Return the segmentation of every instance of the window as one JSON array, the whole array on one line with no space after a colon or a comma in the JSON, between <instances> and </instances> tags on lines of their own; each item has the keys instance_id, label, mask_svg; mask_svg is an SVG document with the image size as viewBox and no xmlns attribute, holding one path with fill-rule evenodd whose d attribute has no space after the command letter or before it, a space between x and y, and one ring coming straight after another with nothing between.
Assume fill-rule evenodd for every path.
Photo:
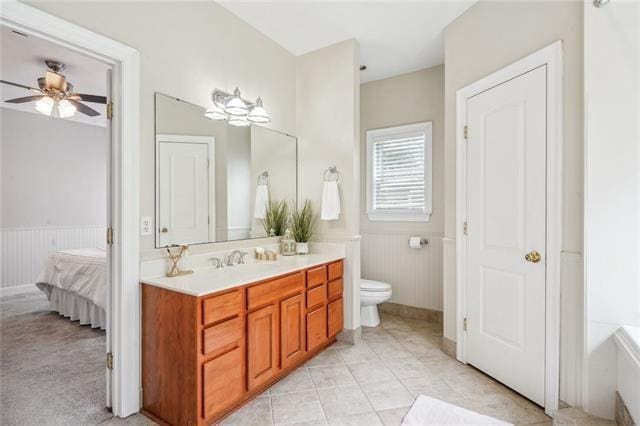
<instances>
[{"instance_id":1,"label":"window","mask_svg":"<svg viewBox=\"0 0 640 426\"><path fill-rule=\"evenodd\" d=\"M431 172L432 148L432 122L415 124L367 131L367 213L370 220L375 221L428 221L432 212L432 176Z\"/></svg>"}]
</instances>

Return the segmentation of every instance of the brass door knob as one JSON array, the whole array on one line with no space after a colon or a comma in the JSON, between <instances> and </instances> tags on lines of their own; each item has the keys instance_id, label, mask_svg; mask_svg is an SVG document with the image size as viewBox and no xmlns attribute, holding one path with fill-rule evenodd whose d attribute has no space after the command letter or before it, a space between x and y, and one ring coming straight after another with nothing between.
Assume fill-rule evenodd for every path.
<instances>
[{"instance_id":1,"label":"brass door knob","mask_svg":"<svg viewBox=\"0 0 640 426\"><path fill-rule=\"evenodd\" d=\"M162 229L161 227L161 231L162 233L166 233L168 232L168 228L164 227Z\"/></svg>"},{"instance_id":2,"label":"brass door knob","mask_svg":"<svg viewBox=\"0 0 640 426\"><path fill-rule=\"evenodd\" d=\"M525 260L529 262L536 263L538 263L541 259L541 254L534 250L529 253L528 252L525 256Z\"/></svg>"}]
</instances>

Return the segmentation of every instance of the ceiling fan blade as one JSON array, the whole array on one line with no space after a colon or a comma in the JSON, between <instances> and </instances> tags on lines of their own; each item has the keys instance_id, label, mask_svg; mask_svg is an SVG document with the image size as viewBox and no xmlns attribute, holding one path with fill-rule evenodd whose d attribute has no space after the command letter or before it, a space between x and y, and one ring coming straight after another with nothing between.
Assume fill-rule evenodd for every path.
<instances>
[{"instance_id":1,"label":"ceiling fan blade","mask_svg":"<svg viewBox=\"0 0 640 426\"><path fill-rule=\"evenodd\" d=\"M104 96L102 96L87 94L73 93L68 97L71 99L87 102L106 104L108 99Z\"/></svg>"},{"instance_id":2,"label":"ceiling fan blade","mask_svg":"<svg viewBox=\"0 0 640 426\"><path fill-rule=\"evenodd\" d=\"M78 111L86 115L93 117L100 115L101 114L97 111L75 100L71 99L67 99L70 103L76 107L77 111Z\"/></svg>"},{"instance_id":3,"label":"ceiling fan blade","mask_svg":"<svg viewBox=\"0 0 640 426\"><path fill-rule=\"evenodd\" d=\"M7 81L3 80L0 80L0 83L9 85L22 88L33 91L38 93L42 93L41 92L39 89L24 85Z\"/></svg>"},{"instance_id":4,"label":"ceiling fan blade","mask_svg":"<svg viewBox=\"0 0 640 426\"><path fill-rule=\"evenodd\" d=\"M7 100L4 102L10 103L17 104L35 101L42 99L45 96L39 95L34 95L36 96L32 96L17 98Z\"/></svg>"}]
</instances>

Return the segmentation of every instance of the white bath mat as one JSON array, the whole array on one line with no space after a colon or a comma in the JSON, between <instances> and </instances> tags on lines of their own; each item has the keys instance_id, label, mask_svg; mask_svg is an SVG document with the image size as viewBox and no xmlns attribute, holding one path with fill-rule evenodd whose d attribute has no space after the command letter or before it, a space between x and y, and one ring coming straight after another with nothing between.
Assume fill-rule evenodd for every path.
<instances>
[{"instance_id":1,"label":"white bath mat","mask_svg":"<svg viewBox=\"0 0 640 426\"><path fill-rule=\"evenodd\" d=\"M409 411L402 421L402 425L418 425L422 426L431 425L497 425L506 426L512 424L462 408L452 404L430 397L423 395L419 395Z\"/></svg>"}]
</instances>

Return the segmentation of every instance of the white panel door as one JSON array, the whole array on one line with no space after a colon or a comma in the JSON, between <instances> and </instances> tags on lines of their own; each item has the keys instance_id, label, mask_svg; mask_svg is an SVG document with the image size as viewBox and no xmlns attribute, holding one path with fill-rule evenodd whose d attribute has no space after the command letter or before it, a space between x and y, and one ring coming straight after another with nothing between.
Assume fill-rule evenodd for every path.
<instances>
[{"instance_id":1,"label":"white panel door","mask_svg":"<svg viewBox=\"0 0 640 426\"><path fill-rule=\"evenodd\" d=\"M546 170L546 65L467 99L468 138L467 143L467 260L467 362L485 372L540 405L544 405L545 379L545 290Z\"/></svg>"},{"instance_id":2,"label":"white panel door","mask_svg":"<svg viewBox=\"0 0 640 426\"><path fill-rule=\"evenodd\" d=\"M204 143L164 142L158 143L158 191L160 246L185 243L201 243L209 241L208 208L209 204L208 193L208 145Z\"/></svg>"}]
</instances>

